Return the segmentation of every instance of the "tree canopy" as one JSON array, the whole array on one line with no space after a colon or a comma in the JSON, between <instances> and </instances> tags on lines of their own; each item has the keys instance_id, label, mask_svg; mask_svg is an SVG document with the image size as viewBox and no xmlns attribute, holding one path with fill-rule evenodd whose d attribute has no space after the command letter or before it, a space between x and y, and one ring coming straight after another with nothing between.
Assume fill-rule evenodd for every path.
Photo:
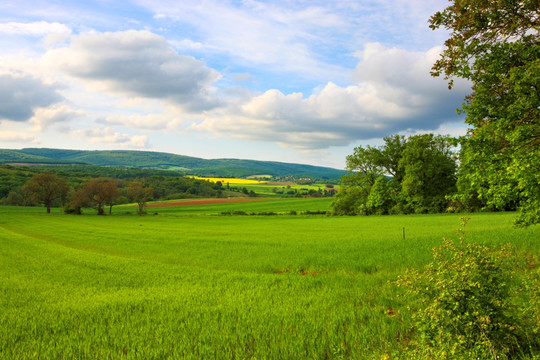
<instances>
[{"instance_id":1,"label":"tree canopy","mask_svg":"<svg viewBox=\"0 0 540 360\"><path fill-rule=\"evenodd\" d=\"M143 183L135 181L129 184L127 190L127 196L132 200L138 204L138 211L139 215L144 214L144 208L146 205L147 201L151 199L153 191L153 189L149 187L145 187Z\"/></svg>"},{"instance_id":2,"label":"tree canopy","mask_svg":"<svg viewBox=\"0 0 540 360\"><path fill-rule=\"evenodd\" d=\"M47 213L50 213L50 211L53 201L60 199L65 200L66 197L69 190L69 187L65 181L54 174L49 172L35 174L24 186L24 192L30 197L43 204L47 209Z\"/></svg>"},{"instance_id":3,"label":"tree canopy","mask_svg":"<svg viewBox=\"0 0 540 360\"><path fill-rule=\"evenodd\" d=\"M479 207L495 209L510 209L518 207L521 213L515 221L519 224L526 225L540 222L540 26L540 0L517 1L503 0L456 0L449 7L431 17L430 24L431 29L445 28L450 31L450 37L445 43L445 48L439 60L434 64L432 75L437 76L444 75L451 87L453 78L458 77L470 80L472 84L472 94L466 98L462 109L466 114L466 123L472 127L462 142L461 163L459 187L460 199L469 208Z\"/></svg>"},{"instance_id":4,"label":"tree canopy","mask_svg":"<svg viewBox=\"0 0 540 360\"><path fill-rule=\"evenodd\" d=\"M407 137L395 135L384 138L385 144L380 147L357 147L352 155L347 156L347 169L350 173L342 179L342 185L333 203L334 213L339 214L369 214L442 212L446 209L447 201L446 196L455 192L456 174L456 159L453 150L455 141L447 136L436 136L432 134L423 134Z\"/></svg>"}]
</instances>

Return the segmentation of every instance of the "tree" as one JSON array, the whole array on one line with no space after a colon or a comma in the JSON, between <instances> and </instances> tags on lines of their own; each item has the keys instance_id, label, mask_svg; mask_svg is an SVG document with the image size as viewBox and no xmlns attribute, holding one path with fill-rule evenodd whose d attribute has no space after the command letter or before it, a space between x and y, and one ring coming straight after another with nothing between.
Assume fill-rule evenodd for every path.
<instances>
[{"instance_id":1,"label":"tree","mask_svg":"<svg viewBox=\"0 0 540 360\"><path fill-rule=\"evenodd\" d=\"M445 211L446 205L446 195L452 194L455 190L456 178L456 163L452 149L453 145L449 137L437 136L430 134L423 134L409 137L406 147L399 162L399 168L403 175L401 189L405 204L411 211L418 213Z\"/></svg>"},{"instance_id":2,"label":"tree","mask_svg":"<svg viewBox=\"0 0 540 360\"><path fill-rule=\"evenodd\" d=\"M29 197L40 203L43 203L47 209L47 213L50 213L50 209L54 200L60 199L64 202L69 190L69 187L65 181L54 174L49 172L45 172L36 174L24 184L24 191L27 195Z\"/></svg>"},{"instance_id":3,"label":"tree","mask_svg":"<svg viewBox=\"0 0 540 360\"><path fill-rule=\"evenodd\" d=\"M384 138L385 145L378 147L357 147L352 155L347 156L347 168L350 173L342 178L341 188L332 205L336 214L404 213L417 212L440 212L446 209L446 197L455 191L456 174L456 160L452 149L455 144L455 140L447 136L436 136L432 134L425 134L407 137L395 135Z\"/></svg>"},{"instance_id":4,"label":"tree","mask_svg":"<svg viewBox=\"0 0 540 360\"><path fill-rule=\"evenodd\" d=\"M402 153L405 148L407 142L404 136L398 135L393 135L384 138L385 145L381 147L372 147L368 145L366 148L360 147L355 148L353 154L346 157L346 167L349 172L355 171L363 174L369 177L368 181L372 186L380 175L389 175L398 182L401 182L402 177L402 173L399 168L399 162Z\"/></svg>"},{"instance_id":5,"label":"tree","mask_svg":"<svg viewBox=\"0 0 540 360\"><path fill-rule=\"evenodd\" d=\"M130 199L138 204L138 211L139 215L144 214L144 207L147 201L152 197L153 191L152 187L145 187L142 183L136 181L129 183L127 190L127 195Z\"/></svg>"},{"instance_id":6,"label":"tree","mask_svg":"<svg viewBox=\"0 0 540 360\"><path fill-rule=\"evenodd\" d=\"M444 74L451 88L453 78L458 77L470 80L472 84L472 94L466 98L462 109L466 114L466 123L471 126L467 136L463 140L460 176L461 188L467 189L468 195L463 200L497 209L511 208L513 203L520 208L520 216L515 220L520 225L540 223L540 115L540 2L536 0L513 1L507 0L455 0L452 5L431 17L431 29L444 28L451 31L440 59L434 64L432 75L437 76Z\"/></svg>"},{"instance_id":7,"label":"tree","mask_svg":"<svg viewBox=\"0 0 540 360\"><path fill-rule=\"evenodd\" d=\"M389 180L385 177L379 177L371 188L370 192L367 198L366 205L367 210L372 214L383 215L388 214L389 211L393 204L392 198L390 192L390 188L388 184Z\"/></svg>"},{"instance_id":8,"label":"tree","mask_svg":"<svg viewBox=\"0 0 540 360\"><path fill-rule=\"evenodd\" d=\"M99 215L104 215L104 205L109 205L109 214L111 214L113 205L115 200L120 196L120 191L119 191L116 183L110 179L102 178L96 178L88 181L83 187L83 194L85 194L87 198L90 203L95 205Z\"/></svg>"},{"instance_id":9,"label":"tree","mask_svg":"<svg viewBox=\"0 0 540 360\"><path fill-rule=\"evenodd\" d=\"M70 214L75 214L79 215L82 214L82 208L89 205L89 197L87 193L84 188L80 188L74 192L68 205L64 207L64 212Z\"/></svg>"}]
</instances>

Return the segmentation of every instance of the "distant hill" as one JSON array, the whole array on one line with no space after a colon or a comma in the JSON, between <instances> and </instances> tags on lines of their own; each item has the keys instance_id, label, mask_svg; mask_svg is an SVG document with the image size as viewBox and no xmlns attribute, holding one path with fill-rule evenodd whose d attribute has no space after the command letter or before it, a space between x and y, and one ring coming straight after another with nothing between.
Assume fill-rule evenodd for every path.
<instances>
[{"instance_id":1,"label":"distant hill","mask_svg":"<svg viewBox=\"0 0 540 360\"><path fill-rule=\"evenodd\" d=\"M253 175L292 176L301 176L324 179L337 179L344 175L346 171L325 167L280 162L232 159L216 159L210 160L161 152L116 150L104 151L69 150L44 148L27 148L19 150L0 149L0 164L18 163L25 164L84 164L101 166L124 167L131 167L149 169L173 170L198 175L243 177Z\"/></svg>"}]
</instances>

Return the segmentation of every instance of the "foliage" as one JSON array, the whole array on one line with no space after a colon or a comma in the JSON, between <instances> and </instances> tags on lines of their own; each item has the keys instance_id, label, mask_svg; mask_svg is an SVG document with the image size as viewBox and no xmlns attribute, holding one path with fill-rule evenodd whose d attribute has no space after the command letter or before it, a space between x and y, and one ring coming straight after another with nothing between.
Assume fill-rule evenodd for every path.
<instances>
[{"instance_id":1,"label":"foliage","mask_svg":"<svg viewBox=\"0 0 540 360\"><path fill-rule=\"evenodd\" d=\"M33 175L43 172L50 172L66 180L69 185L75 189L81 188L92 179L105 178L116 183L121 192L125 192L126 183L131 180L139 181L154 189L153 199L176 199L198 197L217 197L221 196L222 187L217 184L184 176L180 173L169 171L145 169L103 167L83 165L55 166L36 166L28 167L5 165L0 165L0 198L2 202L11 205L32 205L34 201L19 191L21 185L28 181ZM93 205L89 203L85 206Z\"/></svg>"},{"instance_id":2,"label":"foliage","mask_svg":"<svg viewBox=\"0 0 540 360\"><path fill-rule=\"evenodd\" d=\"M432 29L445 28L451 32L440 59L434 65L432 74L436 76L443 74L448 79L459 77L471 80L473 93L467 98L463 108L467 115L465 122L472 126L463 141L459 188L461 195L459 199L467 208L506 209L519 208L521 212L515 223L526 225L540 222L540 109L538 105L540 101L540 6L539 0L509 1L466 0L453 2L451 6L433 16L430 21Z\"/></svg>"},{"instance_id":3,"label":"foliage","mask_svg":"<svg viewBox=\"0 0 540 360\"><path fill-rule=\"evenodd\" d=\"M366 209L365 204L369 195L372 186L371 182L372 180L371 176L359 173L343 176L340 191L336 194L332 203L333 213L336 215L362 215L366 214Z\"/></svg>"},{"instance_id":4,"label":"foliage","mask_svg":"<svg viewBox=\"0 0 540 360\"><path fill-rule=\"evenodd\" d=\"M82 201L88 204L93 204L96 208L98 212L98 215L104 215L104 205L109 205L109 214L111 214L114 201L121 195L116 182L112 181L111 179L101 178L94 178L85 183L82 189L82 196L86 197L87 201Z\"/></svg>"},{"instance_id":5,"label":"foliage","mask_svg":"<svg viewBox=\"0 0 540 360\"><path fill-rule=\"evenodd\" d=\"M138 214L140 215L144 214L144 208L146 205L147 201L151 199L154 190L150 187L145 187L142 183L134 181L129 184L127 190L127 195L130 199L138 204Z\"/></svg>"},{"instance_id":6,"label":"foliage","mask_svg":"<svg viewBox=\"0 0 540 360\"><path fill-rule=\"evenodd\" d=\"M401 191L407 206L416 213L435 212L443 212L446 208L446 196L455 192L456 174L456 161L452 149L453 145L449 138L430 134L410 137L399 161L399 169L403 175L401 186Z\"/></svg>"},{"instance_id":7,"label":"foliage","mask_svg":"<svg viewBox=\"0 0 540 360\"><path fill-rule=\"evenodd\" d=\"M540 349L540 342L538 338L538 324L528 323L519 316L523 314L530 318L531 313L525 314L524 309L533 310L532 314L536 314L539 309L538 304L524 305L516 301L517 293L523 292L515 278L517 269L516 260L509 245L497 248L466 241L464 231L467 218L462 218L463 222L458 242L445 238L441 246L433 250L433 261L426 266L424 271L412 269L404 276L400 276L397 284L406 288L409 294L420 297L420 309L412 315L417 339L410 346L414 357L437 359L500 359L523 355ZM531 299L535 297L532 289L528 289Z\"/></svg>"},{"instance_id":8,"label":"foliage","mask_svg":"<svg viewBox=\"0 0 540 360\"><path fill-rule=\"evenodd\" d=\"M69 187L65 181L52 173L40 173L34 175L24 186L24 191L28 196L36 201L44 204L47 209L47 213L49 213L54 200L60 199L64 202L69 191Z\"/></svg>"},{"instance_id":9,"label":"foliage","mask_svg":"<svg viewBox=\"0 0 540 360\"><path fill-rule=\"evenodd\" d=\"M384 138L385 145L380 147L357 147L352 155L347 156L347 169L350 173L342 178L342 183L340 191L337 195L334 203L334 213L339 215L352 214L373 214L441 212L446 209L446 196L455 192L456 172L456 160L452 149L455 145L455 140L447 136L436 136L432 134L424 134L407 137L396 135Z\"/></svg>"},{"instance_id":10,"label":"foliage","mask_svg":"<svg viewBox=\"0 0 540 360\"><path fill-rule=\"evenodd\" d=\"M389 180L384 177L378 177L371 189L367 198L366 205L367 210L371 213L379 215L385 215L392 206L393 202L390 192Z\"/></svg>"}]
</instances>

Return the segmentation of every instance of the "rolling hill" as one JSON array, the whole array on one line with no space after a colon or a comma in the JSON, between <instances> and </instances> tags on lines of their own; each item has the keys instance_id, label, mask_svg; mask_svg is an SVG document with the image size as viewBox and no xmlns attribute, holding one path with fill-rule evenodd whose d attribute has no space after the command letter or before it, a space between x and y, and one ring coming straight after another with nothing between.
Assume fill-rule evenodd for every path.
<instances>
[{"instance_id":1,"label":"rolling hill","mask_svg":"<svg viewBox=\"0 0 540 360\"><path fill-rule=\"evenodd\" d=\"M103 151L72 150L43 148L25 148L17 150L0 149L0 164L8 164L12 163L23 164L75 164L79 165L83 164L116 167L133 167L137 168L170 170L199 175L243 177L253 175L261 175L284 176L291 175L311 177L325 179L337 179L344 175L346 171L325 167L281 162L232 159L205 159L160 152L119 150Z\"/></svg>"}]
</instances>

